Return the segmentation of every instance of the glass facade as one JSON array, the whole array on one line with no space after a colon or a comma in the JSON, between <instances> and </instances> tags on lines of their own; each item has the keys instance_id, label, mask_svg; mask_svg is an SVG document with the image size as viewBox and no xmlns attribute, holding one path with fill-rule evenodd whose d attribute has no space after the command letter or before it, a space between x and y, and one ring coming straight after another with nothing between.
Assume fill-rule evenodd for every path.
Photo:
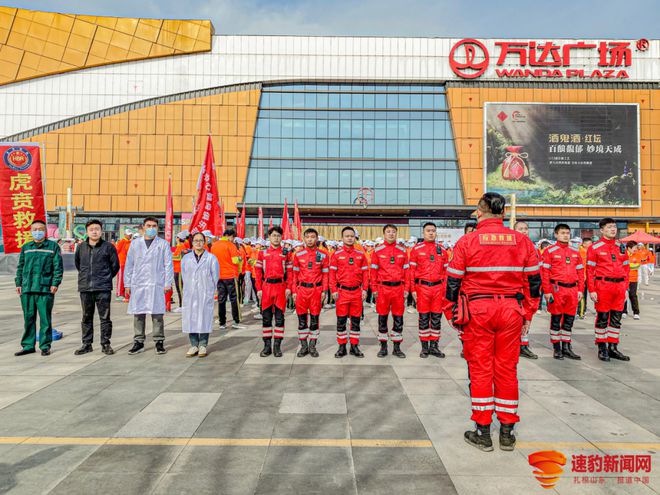
<instances>
[{"instance_id":1,"label":"glass facade","mask_svg":"<svg viewBox=\"0 0 660 495\"><path fill-rule=\"evenodd\" d=\"M444 86L435 85L294 84L263 87L245 194L245 202L255 204L280 204L286 199L308 205L353 205L365 197L373 205L421 205L430 207L446 205L463 205L463 200Z\"/></svg>"}]
</instances>

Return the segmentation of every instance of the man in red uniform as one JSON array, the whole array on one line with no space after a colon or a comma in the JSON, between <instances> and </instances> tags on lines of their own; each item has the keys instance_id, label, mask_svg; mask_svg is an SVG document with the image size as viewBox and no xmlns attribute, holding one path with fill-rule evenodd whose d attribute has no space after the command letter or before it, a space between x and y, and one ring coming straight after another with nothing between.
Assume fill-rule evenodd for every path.
<instances>
[{"instance_id":1,"label":"man in red uniform","mask_svg":"<svg viewBox=\"0 0 660 495\"><path fill-rule=\"evenodd\" d=\"M571 230L567 224L559 224L553 229L557 243L543 252L541 269L543 296L546 300L548 305L548 310L551 315L550 326L550 338L554 349L553 358L561 360L565 357L577 360L582 358L572 351L571 340L572 330L579 301L583 295L584 283L584 266L578 248L569 245Z\"/></svg>"},{"instance_id":2,"label":"man in red uniform","mask_svg":"<svg viewBox=\"0 0 660 495\"><path fill-rule=\"evenodd\" d=\"M123 279L123 275L128 253L130 246L133 233L131 229L127 227L124 231L124 237L118 241L116 247L120 264L120 271L117 278L116 295L118 300L123 300L123 302L128 302L129 298L125 293L125 289Z\"/></svg>"},{"instance_id":3,"label":"man in red uniform","mask_svg":"<svg viewBox=\"0 0 660 495\"><path fill-rule=\"evenodd\" d=\"M529 344L529 336L530 335L526 334L521 335L520 347L520 356L530 359L538 359L538 355L531 351ZM518 232L523 234L529 238L529 225L524 221L519 220L515 222L513 229ZM540 261L540 255L539 257L539 263ZM537 250L537 255L539 254Z\"/></svg>"},{"instance_id":4,"label":"man in red uniform","mask_svg":"<svg viewBox=\"0 0 660 495\"><path fill-rule=\"evenodd\" d=\"M346 356L347 335L346 331L348 317L351 321L350 340L350 354L360 358L365 357L359 348L361 315L363 310L363 302L366 298L368 285L368 263L366 253L355 249L355 232L353 228L347 226L342 229L342 235L343 247L335 252L330 262L330 289L336 304L337 326L337 340L339 347L334 357L339 358Z\"/></svg>"},{"instance_id":5,"label":"man in red uniform","mask_svg":"<svg viewBox=\"0 0 660 495\"><path fill-rule=\"evenodd\" d=\"M325 302L328 285L328 274L329 256L318 249L318 233L315 229L309 228L303 233L305 244L305 248L294 253L293 260L293 296L299 321L298 332L300 343L300 349L296 355L301 358L308 354L315 358L319 356L316 346L319 335L319 317L322 307ZM309 327L308 324L308 312L309 314Z\"/></svg>"},{"instance_id":6,"label":"man in red uniform","mask_svg":"<svg viewBox=\"0 0 660 495\"><path fill-rule=\"evenodd\" d=\"M406 357L399 347L402 342L404 303L409 293L409 281L407 275L407 271L409 267L406 251L404 247L397 245L397 227L388 223L383 229L385 242L375 250L372 259L372 290L377 298L376 309L378 320L379 340L382 347L376 356L385 357L388 353L388 314L392 312L393 326L390 336L393 343L393 355L402 358Z\"/></svg>"},{"instance_id":7,"label":"man in red uniform","mask_svg":"<svg viewBox=\"0 0 660 495\"><path fill-rule=\"evenodd\" d=\"M537 256L533 243L524 235L503 226L505 197L491 192L482 195L477 208L477 230L460 238L455 247L452 260L449 265L446 295L448 301L454 303L450 321L462 334L464 356L468 364L472 410L471 419L476 422L476 430L464 432L466 442L483 451L493 451L490 431L494 410L501 425L499 442L501 450L513 450L516 440L512 430L519 418L517 414L518 394L517 366L519 358L521 333L528 332L531 318L538 306L541 281Z\"/></svg>"},{"instance_id":8,"label":"man in red uniform","mask_svg":"<svg viewBox=\"0 0 660 495\"><path fill-rule=\"evenodd\" d=\"M603 361L608 361L612 358L624 361L630 361L629 357L621 353L618 349L620 334L621 322L628 284L629 272L629 260L626 250L626 246L616 241L617 227L615 220L611 218L604 218L599 223L602 238L590 247L587 253L587 281L589 295L594 302L597 314L595 324L595 341L598 347L598 358Z\"/></svg>"},{"instance_id":9,"label":"man in red uniform","mask_svg":"<svg viewBox=\"0 0 660 495\"><path fill-rule=\"evenodd\" d=\"M281 244L283 231L278 225L268 229L268 236L271 245L267 250L260 251L255 265L256 285L258 298L261 302L262 324L263 328L262 333L264 347L260 354L261 357L266 357L272 354L276 357L282 357L281 344L284 334L286 301L291 292L289 287L291 267L287 254L283 252ZM274 331L272 323L273 315L275 319L275 326ZM275 339L271 348L271 338Z\"/></svg>"},{"instance_id":10,"label":"man in red uniform","mask_svg":"<svg viewBox=\"0 0 660 495\"><path fill-rule=\"evenodd\" d=\"M442 310L444 303L445 285L444 280L448 263L448 254L436 241L437 235L437 226L431 222L426 222L422 228L424 241L415 245L411 250L409 271L410 285L419 315L419 336L422 348L420 358L427 358L429 354L441 358L445 357L444 353L437 347L440 338Z\"/></svg>"}]
</instances>

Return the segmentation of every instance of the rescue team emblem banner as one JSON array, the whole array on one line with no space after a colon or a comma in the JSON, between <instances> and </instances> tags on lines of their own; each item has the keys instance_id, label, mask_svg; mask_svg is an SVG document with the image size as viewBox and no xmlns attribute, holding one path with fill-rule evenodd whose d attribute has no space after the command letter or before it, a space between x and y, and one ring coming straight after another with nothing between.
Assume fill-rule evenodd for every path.
<instances>
[{"instance_id":1,"label":"rescue team emblem banner","mask_svg":"<svg viewBox=\"0 0 660 495\"><path fill-rule=\"evenodd\" d=\"M46 220L41 170L40 149L39 145L32 143L0 143L0 210L5 253L18 253L24 244L32 240L31 231L31 223L36 219Z\"/></svg>"},{"instance_id":2,"label":"rescue team emblem banner","mask_svg":"<svg viewBox=\"0 0 660 495\"><path fill-rule=\"evenodd\" d=\"M638 104L542 104L520 103L485 103L485 190L500 193L507 197L515 192L518 205L572 206L609 207L613 206L636 207L640 205L640 192Z\"/></svg>"}]
</instances>

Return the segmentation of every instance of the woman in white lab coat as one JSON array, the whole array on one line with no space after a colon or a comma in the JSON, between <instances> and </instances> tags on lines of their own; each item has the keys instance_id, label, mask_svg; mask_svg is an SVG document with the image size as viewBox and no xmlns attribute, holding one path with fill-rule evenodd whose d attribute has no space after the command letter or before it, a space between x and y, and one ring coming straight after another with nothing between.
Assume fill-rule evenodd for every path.
<instances>
[{"instance_id":1,"label":"woman in white lab coat","mask_svg":"<svg viewBox=\"0 0 660 495\"><path fill-rule=\"evenodd\" d=\"M201 233L196 233L191 237L192 251L183 257L181 263L181 276L183 280L183 285L186 289L183 296L182 317L182 329L184 333L188 333L191 346L185 357L205 357L207 353L208 340L214 323L214 297L217 286L219 274L219 265L215 256L205 250L205 236Z\"/></svg>"}]
</instances>

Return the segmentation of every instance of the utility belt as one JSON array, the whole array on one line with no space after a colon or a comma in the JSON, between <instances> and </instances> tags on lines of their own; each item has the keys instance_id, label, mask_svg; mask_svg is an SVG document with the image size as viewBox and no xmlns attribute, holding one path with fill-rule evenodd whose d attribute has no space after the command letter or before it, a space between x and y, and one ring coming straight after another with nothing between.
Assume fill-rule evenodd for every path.
<instances>
[{"instance_id":1,"label":"utility belt","mask_svg":"<svg viewBox=\"0 0 660 495\"><path fill-rule=\"evenodd\" d=\"M615 283L619 283L624 281L626 279L624 278L620 278L602 277L595 277L595 280L600 281L605 281Z\"/></svg>"},{"instance_id":2,"label":"utility belt","mask_svg":"<svg viewBox=\"0 0 660 495\"><path fill-rule=\"evenodd\" d=\"M512 295L486 294L474 294L468 295L460 293L457 302L454 306L452 312L453 325L463 326L467 325L471 319L468 302L476 300L493 299L498 299L502 298L507 299L514 299L520 302L524 299L524 295L520 293Z\"/></svg>"},{"instance_id":3,"label":"utility belt","mask_svg":"<svg viewBox=\"0 0 660 495\"><path fill-rule=\"evenodd\" d=\"M298 286L307 288L311 288L320 287L322 284L322 282L312 283L302 282L298 282Z\"/></svg>"},{"instance_id":4,"label":"utility belt","mask_svg":"<svg viewBox=\"0 0 660 495\"><path fill-rule=\"evenodd\" d=\"M520 293L516 293L518 294L510 295L484 294L472 294L467 296L469 301L484 299L496 299L500 298L509 299L515 299L521 301L524 299L524 295Z\"/></svg>"},{"instance_id":5,"label":"utility belt","mask_svg":"<svg viewBox=\"0 0 660 495\"><path fill-rule=\"evenodd\" d=\"M578 286L577 282L569 283L559 282L561 281L550 280L551 285L555 285L566 288L573 288Z\"/></svg>"},{"instance_id":6,"label":"utility belt","mask_svg":"<svg viewBox=\"0 0 660 495\"><path fill-rule=\"evenodd\" d=\"M395 287L397 287L403 284L403 282L399 281L381 281L380 284L384 286Z\"/></svg>"},{"instance_id":7,"label":"utility belt","mask_svg":"<svg viewBox=\"0 0 660 495\"><path fill-rule=\"evenodd\" d=\"M266 277L265 282L271 284L276 284L283 283L285 279L281 278L267 278Z\"/></svg>"},{"instance_id":8,"label":"utility belt","mask_svg":"<svg viewBox=\"0 0 660 495\"><path fill-rule=\"evenodd\" d=\"M338 289L349 291L354 291L360 289L360 286L349 286L337 285Z\"/></svg>"},{"instance_id":9,"label":"utility belt","mask_svg":"<svg viewBox=\"0 0 660 495\"><path fill-rule=\"evenodd\" d=\"M418 284L431 287L439 285L443 283L443 279L433 282L419 279L415 279L415 284Z\"/></svg>"}]
</instances>

